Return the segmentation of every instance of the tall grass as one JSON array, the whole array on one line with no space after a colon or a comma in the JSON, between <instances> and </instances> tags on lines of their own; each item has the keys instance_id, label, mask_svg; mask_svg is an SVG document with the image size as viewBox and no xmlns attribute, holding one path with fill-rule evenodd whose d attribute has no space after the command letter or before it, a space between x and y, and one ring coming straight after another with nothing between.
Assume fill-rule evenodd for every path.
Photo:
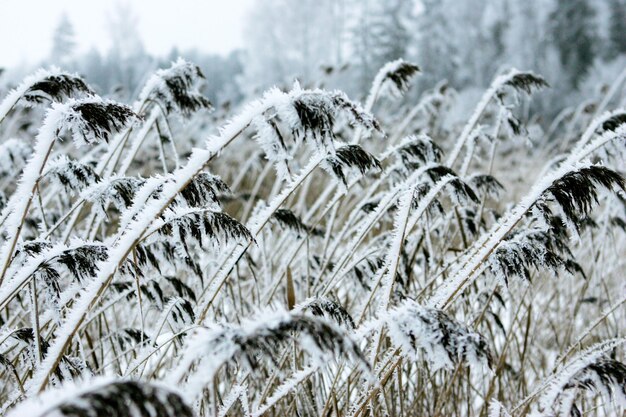
<instances>
[{"instance_id":1,"label":"tall grass","mask_svg":"<svg viewBox=\"0 0 626 417\"><path fill-rule=\"evenodd\" d=\"M537 74L512 69L497 76L464 125L450 124L455 92L443 82L414 102L402 99L420 68L401 60L386 64L376 77L363 107L341 92L302 88L272 89L233 115L209 116L214 106L197 91L204 77L196 66L181 59L151 76L133 105L103 100L80 77L57 70L39 71L6 95L0 106L0 196L2 243L0 251L0 404L10 416L158 415L442 416L573 415L622 415L626 401L624 353L625 181L623 174L626 115L621 77L605 97L593 97L603 109L597 114L563 111L542 135L539 123L520 119L518 108L549 83ZM523 141L532 137L536 142L531 149Z\"/></svg>"}]
</instances>

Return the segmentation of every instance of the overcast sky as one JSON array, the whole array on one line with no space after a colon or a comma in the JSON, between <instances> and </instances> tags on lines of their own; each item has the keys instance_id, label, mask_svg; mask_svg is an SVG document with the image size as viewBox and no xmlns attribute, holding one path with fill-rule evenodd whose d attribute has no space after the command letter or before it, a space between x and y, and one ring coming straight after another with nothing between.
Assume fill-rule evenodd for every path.
<instances>
[{"instance_id":1,"label":"overcast sky","mask_svg":"<svg viewBox=\"0 0 626 417\"><path fill-rule=\"evenodd\" d=\"M0 0L0 67L9 67L23 63L33 64L47 57L51 49L53 32L62 14L66 14L73 25L76 33L79 52L83 52L94 46L105 53L110 46L108 31L108 16L120 1L116 0ZM194 48L207 52L226 53L242 45L242 34L245 16L254 0L121 0L130 4L138 18L138 30L146 50L150 53L161 55L170 51L174 45L182 49Z\"/></svg>"}]
</instances>

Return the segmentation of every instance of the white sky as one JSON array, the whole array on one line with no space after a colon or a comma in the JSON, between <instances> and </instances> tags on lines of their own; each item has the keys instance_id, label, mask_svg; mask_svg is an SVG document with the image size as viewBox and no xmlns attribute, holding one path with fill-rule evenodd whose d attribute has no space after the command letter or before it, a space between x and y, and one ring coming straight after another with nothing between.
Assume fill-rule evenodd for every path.
<instances>
[{"instance_id":1,"label":"white sky","mask_svg":"<svg viewBox=\"0 0 626 417\"><path fill-rule=\"evenodd\" d=\"M138 19L138 30L147 52L163 56L175 46L183 50L194 48L204 52L225 53L242 46L242 35L245 16L254 0L122 0L130 5ZM66 14L74 27L78 45L78 52L83 52L94 46L104 53L109 49L108 16L120 0L0 0L0 67L9 67L26 63L33 64L47 57L51 49L53 32L62 14Z\"/></svg>"}]
</instances>

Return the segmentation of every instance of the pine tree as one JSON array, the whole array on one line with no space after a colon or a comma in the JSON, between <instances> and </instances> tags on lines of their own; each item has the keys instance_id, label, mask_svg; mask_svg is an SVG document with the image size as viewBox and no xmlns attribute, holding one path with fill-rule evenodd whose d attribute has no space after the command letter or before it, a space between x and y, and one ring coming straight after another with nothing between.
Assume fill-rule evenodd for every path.
<instances>
[{"instance_id":1,"label":"pine tree","mask_svg":"<svg viewBox=\"0 0 626 417\"><path fill-rule=\"evenodd\" d=\"M375 63L378 68L387 62L406 57L407 49L410 43L411 37L407 23L411 16L413 5L412 0L386 0L377 4L378 8L372 19L371 26L371 31L373 35L373 42L372 46Z\"/></svg>"},{"instance_id":2,"label":"pine tree","mask_svg":"<svg viewBox=\"0 0 626 417\"><path fill-rule=\"evenodd\" d=\"M350 41L353 57L352 61L357 63L358 79L358 86L360 91L367 91L371 82L371 80L377 69L372 57L372 45L374 41L371 29L371 23L373 3L371 0L364 0L354 5L353 12L356 16L355 21L350 29Z\"/></svg>"},{"instance_id":3,"label":"pine tree","mask_svg":"<svg viewBox=\"0 0 626 417\"><path fill-rule=\"evenodd\" d=\"M595 61L596 28L594 27L595 11L587 0L558 0L556 8L551 15L552 25L551 30L553 39L559 55L560 62L567 74L572 85L577 87Z\"/></svg>"},{"instance_id":4,"label":"pine tree","mask_svg":"<svg viewBox=\"0 0 626 417\"><path fill-rule=\"evenodd\" d=\"M610 0L610 6L609 39L610 43L609 48L609 57L612 58L622 54L626 54L626 0Z\"/></svg>"},{"instance_id":5,"label":"pine tree","mask_svg":"<svg viewBox=\"0 0 626 417\"><path fill-rule=\"evenodd\" d=\"M433 85L441 79L453 80L459 65L457 57L459 52L451 35L452 29L449 14L450 8L446 1L432 0L423 0L423 13L418 18L418 62L423 66L424 70L423 82L427 85Z\"/></svg>"},{"instance_id":6,"label":"pine tree","mask_svg":"<svg viewBox=\"0 0 626 417\"><path fill-rule=\"evenodd\" d=\"M53 35L53 44L51 54L51 60L57 63L61 63L71 57L75 50L76 45L75 32L72 24L67 15L63 14L58 23Z\"/></svg>"},{"instance_id":7,"label":"pine tree","mask_svg":"<svg viewBox=\"0 0 626 417\"><path fill-rule=\"evenodd\" d=\"M350 28L350 42L352 54L352 61L357 63L359 91L367 91L378 70L386 63L401 58L406 58L407 50L411 40L411 35L408 24L410 20L413 6L412 0L364 0L350 4L354 15L354 21Z\"/></svg>"}]
</instances>

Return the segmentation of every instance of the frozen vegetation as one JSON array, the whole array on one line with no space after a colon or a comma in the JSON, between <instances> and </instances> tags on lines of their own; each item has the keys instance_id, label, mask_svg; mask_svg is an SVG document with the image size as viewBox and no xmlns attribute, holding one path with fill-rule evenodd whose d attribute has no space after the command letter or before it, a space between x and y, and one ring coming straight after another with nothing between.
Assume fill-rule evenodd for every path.
<instances>
[{"instance_id":1,"label":"frozen vegetation","mask_svg":"<svg viewBox=\"0 0 626 417\"><path fill-rule=\"evenodd\" d=\"M468 96L446 81L433 82L428 88L414 88L419 78L442 75L405 58L382 63L359 95L345 93L340 78L308 78L253 93L245 100L217 104L202 93L209 83L198 65L180 58L151 73L128 103L105 95L78 74L56 68L40 69L0 95L0 414L10 416L154 416L622 416L626 406L626 284L626 181L623 174L626 151L626 68L584 99L556 109L547 98L536 106L533 97L567 85L537 72L501 67L467 109ZM249 60L254 70L269 63ZM347 92L354 93L356 85L345 80ZM566 81L574 90L583 79ZM258 6L257 15L273 10Z\"/></svg>"}]
</instances>

